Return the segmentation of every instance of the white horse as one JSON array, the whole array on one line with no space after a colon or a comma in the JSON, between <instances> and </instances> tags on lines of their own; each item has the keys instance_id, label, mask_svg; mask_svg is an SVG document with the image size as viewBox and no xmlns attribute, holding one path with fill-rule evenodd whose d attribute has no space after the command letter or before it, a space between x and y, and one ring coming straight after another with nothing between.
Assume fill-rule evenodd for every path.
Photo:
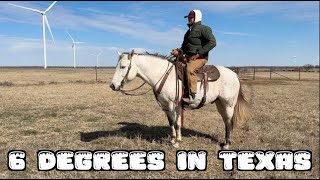
<instances>
[{"instance_id":1,"label":"white horse","mask_svg":"<svg viewBox=\"0 0 320 180\"><path fill-rule=\"evenodd\" d=\"M236 73L229 69L221 66L217 66L220 73L220 78L213 82L209 82L207 96L205 103L205 105L214 102L223 119L225 126L225 138L224 143L221 144L222 149L227 149L231 143L233 127L237 121L246 119L249 113L248 104L243 95L239 79ZM149 54L135 54L133 50L131 53L119 53L119 59L110 87L113 91L119 91L125 83L132 80L138 76L153 88L154 92L158 89L160 82L164 77L164 74L167 73L169 68L174 65L172 62L162 56ZM172 133L171 136L171 143L176 147L178 147L178 142L182 141L181 132L181 110L175 102L176 98L176 89L177 85L181 87L181 80L177 84L175 68L172 68L162 89L157 99L162 108L166 113ZM188 108L196 108L199 104L204 93L204 89L200 82L197 83L197 92L194 101L190 102ZM182 89L183 88L179 88L179 99L181 99Z\"/></svg>"}]
</instances>

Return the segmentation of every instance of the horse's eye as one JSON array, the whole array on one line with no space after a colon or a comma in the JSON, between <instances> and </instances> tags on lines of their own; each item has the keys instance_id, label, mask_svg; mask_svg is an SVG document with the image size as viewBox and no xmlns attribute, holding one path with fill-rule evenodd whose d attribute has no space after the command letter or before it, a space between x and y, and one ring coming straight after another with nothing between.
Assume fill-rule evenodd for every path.
<instances>
[{"instance_id":1,"label":"horse's eye","mask_svg":"<svg viewBox=\"0 0 320 180\"><path fill-rule=\"evenodd\" d=\"M123 69L127 67L126 66L122 66L119 68Z\"/></svg>"}]
</instances>

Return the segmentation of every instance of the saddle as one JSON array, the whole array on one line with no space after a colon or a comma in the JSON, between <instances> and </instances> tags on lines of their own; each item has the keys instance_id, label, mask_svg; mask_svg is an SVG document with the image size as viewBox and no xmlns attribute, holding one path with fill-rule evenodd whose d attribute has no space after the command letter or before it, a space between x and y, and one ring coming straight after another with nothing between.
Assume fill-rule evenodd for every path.
<instances>
[{"instance_id":1,"label":"saddle","mask_svg":"<svg viewBox=\"0 0 320 180\"><path fill-rule=\"evenodd\" d=\"M217 66L211 65L204 65L204 66L200 68L197 72L198 82L204 80L205 74L207 74L208 82L212 82L218 80L220 76L220 72L219 71L216 67ZM182 76L185 74L186 70L186 64L178 61L174 63L176 64L175 65L177 70L178 79L182 80L186 78Z\"/></svg>"},{"instance_id":2,"label":"saddle","mask_svg":"<svg viewBox=\"0 0 320 180\"><path fill-rule=\"evenodd\" d=\"M205 103L206 99L206 93L208 90L208 82L212 82L217 80L220 76L220 73L216 66L212 65L205 65L199 69L198 70L196 73L198 78L198 82L202 82L204 89L205 89L203 98L202 99L200 103L196 109L198 109L202 107ZM186 76L186 64L180 61L176 61L175 64L176 71L177 75L177 78L183 81L183 89L184 93L183 97L188 97L189 95L189 91L188 84Z\"/></svg>"},{"instance_id":3,"label":"saddle","mask_svg":"<svg viewBox=\"0 0 320 180\"><path fill-rule=\"evenodd\" d=\"M206 65L202 67L196 72L198 77L198 81L202 82L204 89L204 93L202 99L200 103L196 109L200 108L205 104L206 100L206 93L208 90L208 81L213 82L211 81L215 81L220 78L220 73L216 66L210 65ZM177 61L171 61L173 64L176 71L176 77L177 84L179 79L183 82L182 85L182 97L188 97L189 95L189 90L187 80L185 75L186 69L186 64L180 61L180 59ZM160 93L169 75L173 68L173 66L171 66L166 72L157 89L153 91L155 96L158 102L158 96ZM181 103L182 112L181 110L181 124L183 127L183 112L184 108L183 107L185 102L178 98L176 98L175 101L176 105ZM175 97L179 97L178 90L178 86L176 90L177 96ZM165 111L169 111L164 109L163 109Z\"/></svg>"}]
</instances>

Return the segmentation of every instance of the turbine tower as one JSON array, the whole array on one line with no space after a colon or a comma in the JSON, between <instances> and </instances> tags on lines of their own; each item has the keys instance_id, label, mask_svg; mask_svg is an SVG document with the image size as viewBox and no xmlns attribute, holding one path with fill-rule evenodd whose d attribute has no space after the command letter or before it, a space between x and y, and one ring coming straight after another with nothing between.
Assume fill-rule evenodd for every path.
<instances>
[{"instance_id":1,"label":"turbine tower","mask_svg":"<svg viewBox=\"0 0 320 180\"><path fill-rule=\"evenodd\" d=\"M99 57L102 53L102 50L100 50L100 53L96 54L91 54L89 55L96 56L97 57L96 66L97 67L98 67L99 61Z\"/></svg>"},{"instance_id":2,"label":"turbine tower","mask_svg":"<svg viewBox=\"0 0 320 180\"><path fill-rule=\"evenodd\" d=\"M296 60L297 56L292 56L291 60L292 59L293 59L294 65L295 67L296 65Z\"/></svg>"},{"instance_id":3,"label":"turbine tower","mask_svg":"<svg viewBox=\"0 0 320 180\"><path fill-rule=\"evenodd\" d=\"M42 22L43 28L42 26L43 34L43 44L44 50L43 48L44 62L44 69L48 68L47 67L46 50L46 39L45 24L46 24L51 35L53 42L55 43L52 32L51 31L49 23L47 19L46 14L54 5L57 1L54 1L47 9L43 11L30 8L17 5L9 3L8 4L13 6L28 10L39 13L42 15Z\"/></svg>"},{"instance_id":4,"label":"turbine tower","mask_svg":"<svg viewBox=\"0 0 320 180\"><path fill-rule=\"evenodd\" d=\"M76 52L75 54L76 50L75 52L76 48L76 44L80 44L85 42L75 42L73 38L67 30L67 32L70 37L72 41L73 54L74 68L76 68L76 62L75 58L76 60L75 56L76 58Z\"/></svg>"}]
</instances>

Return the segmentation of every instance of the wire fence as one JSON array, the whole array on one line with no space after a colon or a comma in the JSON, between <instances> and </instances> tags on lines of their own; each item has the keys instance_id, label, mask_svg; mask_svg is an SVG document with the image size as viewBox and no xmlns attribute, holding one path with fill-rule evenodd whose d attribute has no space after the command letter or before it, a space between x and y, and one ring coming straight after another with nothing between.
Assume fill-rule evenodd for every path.
<instances>
[{"instance_id":1,"label":"wire fence","mask_svg":"<svg viewBox=\"0 0 320 180\"><path fill-rule=\"evenodd\" d=\"M41 85L46 84L75 83L107 83L111 82L113 75L115 71L115 67L79 67L75 68L65 67L49 67L45 70L41 67L0 67L0 85L21 85L32 85L37 84ZM319 81L320 78L319 67L308 68L302 67L288 67L264 66L266 67L256 66L257 67L251 66L253 67L227 67L237 73L240 79L249 80L298 80L315 80Z\"/></svg>"},{"instance_id":2,"label":"wire fence","mask_svg":"<svg viewBox=\"0 0 320 180\"><path fill-rule=\"evenodd\" d=\"M253 67L227 67L237 73L240 79L247 79L256 80L260 79L281 80L319 80L319 67L313 67L311 68L307 67L291 66L285 67L271 66L267 66L261 67L263 66Z\"/></svg>"}]
</instances>

